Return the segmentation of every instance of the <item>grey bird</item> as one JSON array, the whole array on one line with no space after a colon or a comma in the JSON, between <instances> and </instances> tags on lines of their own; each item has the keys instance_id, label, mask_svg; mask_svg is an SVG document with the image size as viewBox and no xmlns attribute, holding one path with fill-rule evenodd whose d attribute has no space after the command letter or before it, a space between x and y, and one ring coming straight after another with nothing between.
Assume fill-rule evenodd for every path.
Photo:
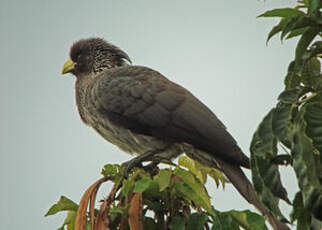
<instances>
[{"instance_id":1,"label":"grey bird","mask_svg":"<svg viewBox=\"0 0 322 230\"><path fill-rule=\"evenodd\" d=\"M70 51L70 59L64 64L62 73L71 73L76 76L76 102L80 116L84 123L92 127L104 138L124 151L139 155L128 164L132 166L146 160L150 160L155 157L171 160L179 155L184 153L204 165L220 169L244 198L258 209L267 218L274 229L289 229L287 225L277 220L267 208L258 200L254 188L241 169L241 167L250 168L249 159L238 146L235 140L228 132L223 124L212 111L187 90L181 86L171 81L155 70L145 67L132 65L129 57L124 51L100 38L90 38L81 40L73 44Z\"/></svg>"}]
</instances>

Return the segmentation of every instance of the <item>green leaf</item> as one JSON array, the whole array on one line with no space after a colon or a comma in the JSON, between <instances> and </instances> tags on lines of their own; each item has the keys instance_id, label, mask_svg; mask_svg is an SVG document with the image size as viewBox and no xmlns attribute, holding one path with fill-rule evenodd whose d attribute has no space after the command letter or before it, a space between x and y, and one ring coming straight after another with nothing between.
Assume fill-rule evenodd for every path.
<instances>
[{"instance_id":1,"label":"green leaf","mask_svg":"<svg viewBox=\"0 0 322 230\"><path fill-rule=\"evenodd\" d=\"M157 181L153 180L152 179L148 187L144 192L144 196L147 197L162 197L164 196L164 192L160 191L159 183Z\"/></svg>"},{"instance_id":2,"label":"green leaf","mask_svg":"<svg viewBox=\"0 0 322 230\"><path fill-rule=\"evenodd\" d=\"M322 91L318 91L317 93L313 94L312 95L310 99L309 98L309 102L310 102L314 103L312 102L322 103Z\"/></svg>"},{"instance_id":3,"label":"green leaf","mask_svg":"<svg viewBox=\"0 0 322 230\"><path fill-rule=\"evenodd\" d=\"M273 27L271 31L270 31L266 41L266 45L267 45L269 41L273 36L282 31L282 30L287 22L288 21L284 18L282 18L279 23L279 24Z\"/></svg>"},{"instance_id":4,"label":"green leaf","mask_svg":"<svg viewBox=\"0 0 322 230\"><path fill-rule=\"evenodd\" d=\"M183 156L178 159L178 164L181 166L186 168L191 172L199 179L202 184L206 184L207 175L208 175L213 178L218 188L220 182L224 188L224 186L227 181L225 177L222 173L222 172L216 169L207 167L202 165L198 162L186 156Z\"/></svg>"},{"instance_id":5,"label":"green leaf","mask_svg":"<svg viewBox=\"0 0 322 230\"><path fill-rule=\"evenodd\" d=\"M216 184L217 188L219 187L219 181L222 185L224 189L225 188L225 184L228 182L226 178L221 171L218 170L214 168L211 169L207 172L209 176L213 178Z\"/></svg>"},{"instance_id":6,"label":"green leaf","mask_svg":"<svg viewBox=\"0 0 322 230\"><path fill-rule=\"evenodd\" d=\"M298 99L310 90L309 88L308 88L303 87L299 88L288 90L283 91L279 96L278 99L281 103L288 104L292 105L293 104L297 103Z\"/></svg>"},{"instance_id":7,"label":"green leaf","mask_svg":"<svg viewBox=\"0 0 322 230\"><path fill-rule=\"evenodd\" d=\"M267 230L267 227L265 223L265 219L260 215L252 212L248 210L243 211L239 211L233 210L228 213L246 230Z\"/></svg>"},{"instance_id":8,"label":"green leaf","mask_svg":"<svg viewBox=\"0 0 322 230\"><path fill-rule=\"evenodd\" d=\"M311 217L309 213L304 207L303 203L302 194L303 193L299 192L295 195L295 197L293 201L293 208L292 212L290 216L291 217L291 221L294 222L296 219L297 221L297 230L305 230L309 229L311 221Z\"/></svg>"},{"instance_id":9,"label":"green leaf","mask_svg":"<svg viewBox=\"0 0 322 230\"><path fill-rule=\"evenodd\" d=\"M296 108L291 104L278 103L274 111L273 110L272 121L272 129L274 134L278 139L280 141L287 147L290 148L291 146L292 128L293 110Z\"/></svg>"},{"instance_id":10,"label":"green leaf","mask_svg":"<svg viewBox=\"0 0 322 230\"><path fill-rule=\"evenodd\" d=\"M301 16L300 15L299 20L297 20L292 29L293 30L295 30L306 27L311 27L316 25L312 18L305 16Z\"/></svg>"},{"instance_id":11,"label":"green leaf","mask_svg":"<svg viewBox=\"0 0 322 230\"><path fill-rule=\"evenodd\" d=\"M206 176L205 170L203 170L202 166L197 167L198 162L197 162L190 158L186 156L180 156L178 160L178 165L179 165L186 168L196 176L200 181L203 185L206 181Z\"/></svg>"},{"instance_id":12,"label":"green leaf","mask_svg":"<svg viewBox=\"0 0 322 230\"><path fill-rule=\"evenodd\" d=\"M303 12L293 8L283 8L279 9L275 9L267 11L264 13L258 16L259 17L289 17L299 15L304 15L304 13Z\"/></svg>"},{"instance_id":13,"label":"green leaf","mask_svg":"<svg viewBox=\"0 0 322 230\"><path fill-rule=\"evenodd\" d=\"M315 139L319 143L321 124L321 109L322 105L319 103L309 103L304 105L301 109L295 125L292 147L292 153L294 161L293 165L303 197L303 201L304 207L312 213L317 219L322 220L322 173L321 175L322 169L320 154L313 144L312 140ZM312 136L312 139L307 136L307 133ZM318 124L314 124L317 120Z\"/></svg>"},{"instance_id":14,"label":"green leaf","mask_svg":"<svg viewBox=\"0 0 322 230\"><path fill-rule=\"evenodd\" d=\"M122 185L122 192L121 192L123 197L126 197L129 193L129 192L133 191L134 185L134 181L133 181L129 179L125 180L123 180Z\"/></svg>"},{"instance_id":15,"label":"green leaf","mask_svg":"<svg viewBox=\"0 0 322 230\"><path fill-rule=\"evenodd\" d=\"M285 86L286 91L287 90L290 90L300 86L301 80L301 79L298 74L297 74L293 72L289 72L285 78L284 82Z\"/></svg>"},{"instance_id":16,"label":"green leaf","mask_svg":"<svg viewBox=\"0 0 322 230\"><path fill-rule=\"evenodd\" d=\"M282 36L281 34L281 39L283 39L285 35L289 32L290 32L287 38L287 39L302 34L306 31L304 28L308 29L309 28L314 24L313 20L310 18L303 15L295 15L295 16L283 18L280 20L279 24L273 27L268 36L266 43L267 44L271 37L280 32L283 31Z\"/></svg>"},{"instance_id":17,"label":"green leaf","mask_svg":"<svg viewBox=\"0 0 322 230\"><path fill-rule=\"evenodd\" d=\"M286 104L287 104L291 105L296 103L299 97L299 93L300 89L297 88L295 89L283 91L279 96L278 99L281 103Z\"/></svg>"},{"instance_id":18,"label":"green leaf","mask_svg":"<svg viewBox=\"0 0 322 230\"><path fill-rule=\"evenodd\" d=\"M193 213L188 217L187 224L187 230L204 230L204 225L208 220L208 216L204 213Z\"/></svg>"},{"instance_id":19,"label":"green leaf","mask_svg":"<svg viewBox=\"0 0 322 230\"><path fill-rule=\"evenodd\" d=\"M171 177L172 173L169 170L163 169L161 170L160 170L158 174L154 177L154 181L155 180L158 182L160 191L162 191L166 189L168 187L169 187Z\"/></svg>"},{"instance_id":20,"label":"green leaf","mask_svg":"<svg viewBox=\"0 0 322 230\"><path fill-rule=\"evenodd\" d=\"M278 197L283 199L288 202L287 193L281 182L277 164L272 164L272 160L276 157L277 151L277 141L273 134L272 125L272 116L275 110L271 110L265 117L257 129L254 135L252 140L250 149L251 153L251 166L253 182L256 190L257 190L259 197L268 208L274 213L282 219L284 218L281 213L278 206L278 199L273 197L274 195Z\"/></svg>"},{"instance_id":21,"label":"green leaf","mask_svg":"<svg viewBox=\"0 0 322 230\"><path fill-rule=\"evenodd\" d=\"M305 16L301 15L303 16L297 16L298 19L294 24L290 25L290 26L287 30L290 32L286 39L300 35L307 31L309 28L315 25L315 23L312 19L312 18ZM289 19L287 20L291 21L291 19ZM284 29L286 27L285 25Z\"/></svg>"},{"instance_id":22,"label":"green leaf","mask_svg":"<svg viewBox=\"0 0 322 230\"><path fill-rule=\"evenodd\" d=\"M320 8L321 7L320 3L321 4L320 0L309 0L309 4L308 13L310 15L314 14L312 13L314 12Z\"/></svg>"},{"instance_id":23,"label":"green leaf","mask_svg":"<svg viewBox=\"0 0 322 230\"><path fill-rule=\"evenodd\" d=\"M284 37L291 31L292 31L298 21L302 19L305 16L301 15L297 15L292 17L287 18L287 24L286 22L282 29L281 39L282 41Z\"/></svg>"},{"instance_id":24,"label":"green leaf","mask_svg":"<svg viewBox=\"0 0 322 230\"><path fill-rule=\"evenodd\" d=\"M201 195L197 193L188 185L184 183L180 183L176 181L174 182L173 183L172 187L176 192L176 196L178 196L188 201L192 201L196 204L200 206L206 210L210 210L211 206L210 205L210 200L208 197L204 197Z\"/></svg>"},{"instance_id":25,"label":"green leaf","mask_svg":"<svg viewBox=\"0 0 322 230\"><path fill-rule=\"evenodd\" d=\"M300 35L301 35L307 31L310 27L302 27L304 28L299 28L291 31L286 38L286 40L289 39L296 37Z\"/></svg>"},{"instance_id":26,"label":"green leaf","mask_svg":"<svg viewBox=\"0 0 322 230\"><path fill-rule=\"evenodd\" d=\"M185 230L186 218L180 216L177 216L173 217L169 225L169 229L172 230Z\"/></svg>"},{"instance_id":27,"label":"green leaf","mask_svg":"<svg viewBox=\"0 0 322 230\"><path fill-rule=\"evenodd\" d=\"M315 37L320 31L320 28L318 27L311 27L311 28L304 32L298 43L296 48L295 59L295 68L294 68L296 73L300 71L305 60L309 58L310 57L309 55L305 55L307 51L307 48L312 41Z\"/></svg>"},{"instance_id":28,"label":"green leaf","mask_svg":"<svg viewBox=\"0 0 322 230\"><path fill-rule=\"evenodd\" d=\"M322 102L320 103L309 103L305 108L305 112L304 117L307 126L306 133L313 143L313 146L319 151L320 159L322 155ZM322 176L321 174L321 178L322 180Z\"/></svg>"},{"instance_id":29,"label":"green leaf","mask_svg":"<svg viewBox=\"0 0 322 230\"><path fill-rule=\"evenodd\" d=\"M113 214L111 213L115 214L117 213L123 215L127 215L128 211L128 207L111 207L109 211L109 214Z\"/></svg>"},{"instance_id":30,"label":"green leaf","mask_svg":"<svg viewBox=\"0 0 322 230\"><path fill-rule=\"evenodd\" d=\"M77 213L78 212L73 211L69 211L67 214L67 216L65 220L64 219L64 223L62 227L63 228L65 227L63 226L67 226L67 230L74 230L75 228L75 224Z\"/></svg>"},{"instance_id":31,"label":"green leaf","mask_svg":"<svg viewBox=\"0 0 322 230\"><path fill-rule=\"evenodd\" d=\"M204 209L208 211L211 210L210 198L203 184L191 173L187 171L180 168L176 168L174 172L174 174L178 176L183 180L184 184L182 184L178 187L180 191L192 200L197 204L204 208Z\"/></svg>"},{"instance_id":32,"label":"green leaf","mask_svg":"<svg viewBox=\"0 0 322 230\"><path fill-rule=\"evenodd\" d=\"M322 228L322 221L317 220L316 218L312 217L311 223L310 230L321 230Z\"/></svg>"},{"instance_id":33,"label":"green leaf","mask_svg":"<svg viewBox=\"0 0 322 230\"><path fill-rule=\"evenodd\" d=\"M294 90L299 87L301 83L301 79L299 75L298 74L294 72L295 62L296 61L292 61L289 65L288 67L288 71L287 75L284 80L285 87L285 91Z\"/></svg>"},{"instance_id":34,"label":"green leaf","mask_svg":"<svg viewBox=\"0 0 322 230\"><path fill-rule=\"evenodd\" d=\"M152 179L146 177L144 178L143 178L136 182L134 186L133 192L136 193L143 192L148 189L151 183L152 183Z\"/></svg>"},{"instance_id":35,"label":"green leaf","mask_svg":"<svg viewBox=\"0 0 322 230\"><path fill-rule=\"evenodd\" d=\"M320 57L321 59L322 55L322 41L318 41L314 42L310 48L310 57Z\"/></svg>"},{"instance_id":36,"label":"green leaf","mask_svg":"<svg viewBox=\"0 0 322 230\"><path fill-rule=\"evenodd\" d=\"M277 165L272 164L272 160L276 157L277 151L277 141L273 134L272 125L272 119L275 111L273 108L263 120L257 129L254 135L251 145L251 156L255 165L252 165L252 173L259 173L258 177L255 178L260 181L254 181L254 183L264 183L260 186L263 190L257 192L262 192L261 194L262 196L269 191L264 192L264 187L266 187L271 193L280 198L288 202L287 193L281 182L280 176ZM273 208L275 206L275 202L270 202L269 206ZM269 201L270 198L266 197L267 198L262 197L263 200ZM276 206L273 210L280 210ZM279 215L279 212L275 213Z\"/></svg>"},{"instance_id":37,"label":"green leaf","mask_svg":"<svg viewBox=\"0 0 322 230\"><path fill-rule=\"evenodd\" d=\"M104 176L109 176L113 177L117 175L120 171L120 166L116 164L106 164L103 168L101 174Z\"/></svg>"},{"instance_id":38,"label":"green leaf","mask_svg":"<svg viewBox=\"0 0 322 230\"><path fill-rule=\"evenodd\" d=\"M311 87L315 89L319 88L320 85L322 80L321 74L321 63L318 58L314 57L306 61L303 67L302 74L303 82L306 86Z\"/></svg>"},{"instance_id":39,"label":"green leaf","mask_svg":"<svg viewBox=\"0 0 322 230\"><path fill-rule=\"evenodd\" d=\"M102 175L108 177L110 177L113 182L115 182L119 180L123 175L124 169L125 168L117 164L106 164L103 168L101 172Z\"/></svg>"},{"instance_id":40,"label":"green leaf","mask_svg":"<svg viewBox=\"0 0 322 230\"><path fill-rule=\"evenodd\" d=\"M298 3L302 3L305 7L308 7L309 3L310 0L304 0Z\"/></svg>"},{"instance_id":41,"label":"green leaf","mask_svg":"<svg viewBox=\"0 0 322 230\"><path fill-rule=\"evenodd\" d=\"M145 196L143 197L144 199L144 204L146 204L148 209L154 211L156 213L165 213L169 210L166 209L170 206L165 205L163 202L160 202L159 197L158 195L153 197L152 198L153 201L152 201Z\"/></svg>"},{"instance_id":42,"label":"green leaf","mask_svg":"<svg viewBox=\"0 0 322 230\"><path fill-rule=\"evenodd\" d=\"M239 226L234 219L229 213L221 213L215 210L214 209L212 217L213 219L213 223L212 230L240 230Z\"/></svg>"},{"instance_id":43,"label":"green leaf","mask_svg":"<svg viewBox=\"0 0 322 230\"><path fill-rule=\"evenodd\" d=\"M144 229L153 230L159 230L161 229L159 224L155 223L153 218L149 217L144 217L143 221L144 223Z\"/></svg>"},{"instance_id":44,"label":"green leaf","mask_svg":"<svg viewBox=\"0 0 322 230\"><path fill-rule=\"evenodd\" d=\"M53 215L61 211L77 211L78 207L78 205L76 203L69 199L64 196L61 196L60 200L55 204L52 206L51 207L45 215L46 216Z\"/></svg>"}]
</instances>

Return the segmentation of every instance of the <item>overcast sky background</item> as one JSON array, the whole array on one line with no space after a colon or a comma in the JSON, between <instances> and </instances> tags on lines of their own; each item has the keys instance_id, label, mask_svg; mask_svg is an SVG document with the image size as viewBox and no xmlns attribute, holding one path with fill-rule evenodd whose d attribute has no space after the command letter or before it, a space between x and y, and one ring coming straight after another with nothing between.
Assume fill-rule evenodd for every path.
<instances>
[{"instance_id":1,"label":"overcast sky background","mask_svg":"<svg viewBox=\"0 0 322 230\"><path fill-rule=\"evenodd\" d=\"M269 9L288 6L294 1L267 0L263 1L225 1L205 0L201 1L175 0L98 0L94 1L68 0L51 1L47 0L30 1L0 0L0 61L1 65L0 92L1 107L0 151L1 155L0 168L1 184L0 229L56 229L62 224L65 214L43 218L49 207L59 199L60 195L65 195L78 203L86 188L99 178L101 169L105 163L120 163L131 158L104 140L90 128L81 123L76 107L74 96L74 77L70 75L61 76L61 67L68 58L70 45L79 39L95 36L104 38L126 51L135 64L147 66L159 71L172 80L187 88L217 114L237 140L245 153L249 156L249 144L256 127L271 107L275 105L277 96L283 90L283 80L288 64L294 56L295 40L282 43L276 37L266 47L265 42L268 33L277 20L257 19L256 16ZM214 184L210 182L209 191L214 205L218 210L241 209L251 208L229 184L225 191L215 188ZM290 170L282 170L285 184L290 192L291 200L297 188ZM103 191L98 199L103 198Z\"/></svg>"}]
</instances>

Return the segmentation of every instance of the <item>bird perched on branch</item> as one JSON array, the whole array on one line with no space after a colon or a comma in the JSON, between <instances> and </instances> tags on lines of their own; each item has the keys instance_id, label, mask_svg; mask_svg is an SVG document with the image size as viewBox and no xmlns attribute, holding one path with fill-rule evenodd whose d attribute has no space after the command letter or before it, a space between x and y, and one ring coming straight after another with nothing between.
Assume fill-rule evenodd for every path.
<instances>
[{"instance_id":1,"label":"bird perched on branch","mask_svg":"<svg viewBox=\"0 0 322 230\"><path fill-rule=\"evenodd\" d=\"M70 51L70 59L64 64L62 73L71 73L76 76L76 102L80 116L84 123L92 127L105 139L126 152L139 155L128 163L128 170L141 162L153 159L156 155L164 159L172 159L183 153L209 167L215 167L221 170L244 198L266 216L274 229L289 229L286 225L277 220L262 204L258 199L252 185L243 172L240 167L250 168L249 159L238 146L235 140L227 131L225 127L215 114L186 89L168 79L158 72L149 68L141 66L133 66L129 57L124 51L100 38L91 38L81 40L73 44Z\"/></svg>"}]
</instances>

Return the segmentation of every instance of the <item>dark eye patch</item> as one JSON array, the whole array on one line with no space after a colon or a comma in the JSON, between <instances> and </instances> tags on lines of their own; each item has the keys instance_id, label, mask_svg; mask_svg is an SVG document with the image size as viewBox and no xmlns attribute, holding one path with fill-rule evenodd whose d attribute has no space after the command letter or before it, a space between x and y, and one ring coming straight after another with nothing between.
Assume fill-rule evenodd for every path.
<instances>
[{"instance_id":1,"label":"dark eye patch","mask_svg":"<svg viewBox=\"0 0 322 230\"><path fill-rule=\"evenodd\" d=\"M81 52L79 51L75 52L74 51L71 55L71 59L74 61L76 61L80 58L81 54Z\"/></svg>"}]
</instances>

